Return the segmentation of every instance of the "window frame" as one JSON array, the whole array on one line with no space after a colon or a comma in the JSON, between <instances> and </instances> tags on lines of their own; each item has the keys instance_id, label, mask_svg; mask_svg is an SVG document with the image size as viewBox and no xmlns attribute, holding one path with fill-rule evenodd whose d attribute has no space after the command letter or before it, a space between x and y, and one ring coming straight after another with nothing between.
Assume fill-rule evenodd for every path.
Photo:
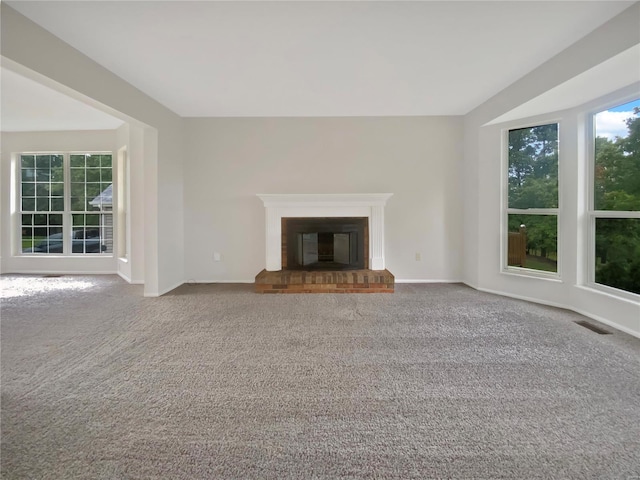
<instances>
[{"instance_id":1,"label":"window frame","mask_svg":"<svg viewBox=\"0 0 640 480\"><path fill-rule=\"evenodd\" d=\"M639 294L595 282L596 259L596 221L600 218L640 219L640 211L600 210L595 210L595 150L596 128L595 116L600 113L639 99L638 94L636 94L626 95L599 105L586 111L585 134L587 163L586 187L587 197L586 215L587 253L585 257L587 277L583 285L587 287L612 296L636 302L640 300Z\"/></svg>"},{"instance_id":2,"label":"window frame","mask_svg":"<svg viewBox=\"0 0 640 480\"><path fill-rule=\"evenodd\" d=\"M563 199L561 157L561 141L562 119L558 118L545 119L543 118L516 124L511 124L502 128L501 159L501 212L500 255L500 273L508 275L514 275L553 281L562 281L561 247L562 243L562 233L561 222ZM556 123L558 130L558 207L552 208L533 208L521 209L509 207L509 132L513 130L532 128ZM543 215L556 216L556 240L557 244L556 253L556 271L552 272L508 265L508 251L509 215Z\"/></svg>"},{"instance_id":3,"label":"window frame","mask_svg":"<svg viewBox=\"0 0 640 480\"><path fill-rule=\"evenodd\" d=\"M58 150L45 150L41 151L23 151L15 153L14 172L15 204L16 219L13 230L13 235L15 248L13 254L20 257L49 259L54 258L113 258L116 254L116 243L117 201L114 191L112 210L107 214L112 216L112 251L95 253L83 252L72 252L73 216L79 214L89 214L106 215L101 212L80 211L71 210L71 155L111 155L111 183L115 186L117 167L114 160L116 157L113 151L105 150L64 151ZM22 159L23 155L61 155L63 159L63 200L64 207L62 211L22 212ZM63 249L62 253L31 253L22 251L22 214L62 214L62 227Z\"/></svg>"}]
</instances>

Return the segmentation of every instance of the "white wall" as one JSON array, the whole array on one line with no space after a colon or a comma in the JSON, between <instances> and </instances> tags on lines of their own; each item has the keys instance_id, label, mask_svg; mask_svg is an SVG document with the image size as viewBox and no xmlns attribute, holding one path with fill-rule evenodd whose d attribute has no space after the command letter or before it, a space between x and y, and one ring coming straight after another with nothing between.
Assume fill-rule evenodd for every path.
<instances>
[{"instance_id":1,"label":"white wall","mask_svg":"<svg viewBox=\"0 0 640 480\"><path fill-rule=\"evenodd\" d=\"M2 222L0 222L0 246L1 260L0 271L4 273L80 273L85 272L116 273L116 263L114 258L105 256L95 257L30 257L17 255L20 243L17 235L20 220L18 211L11 211L11 196L16 190L11 188L12 154L23 152L74 151L103 151L114 152L117 144L115 131L76 131L72 132L38 132L2 133L1 158L2 197L0 204ZM18 205L14 199L14 205Z\"/></svg>"},{"instance_id":2,"label":"white wall","mask_svg":"<svg viewBox=\"0 0 640 480\"><path fill-rule=\"evenodd\" d=\"M144 190L144 291L146 296L156 296L166 292L181 284L184 278L183 261L183 218L182 119L177 115L92 60L15 11L5 3L1 3L1 49L4 66L10 68L101 109L142 129L143 139L144 174L143 185L131 185Z\"/></svg>"},{"instance_id":3,"label":"white wall","mask_svg":"<svg viewBox=\"0 0 640 480\"><path fill-rule=\"evenodd\" d=\"M265 211L256 193L393 193L385 209L386 266L399 280L428 281L460 281L462 274L462 171L462 117L403 117L399 118L302 118L238 119L187 119L185 125L185 280L190 281L251 281L265 266ZM221 262L213 262L213 252L221 253ZM415 261L416 253L420 253L422 261Z\"/></svg>"},{"instance_id":4,"label":"white wall","mask_svg":"<svg viewBox=\"0 0 640 480\"><path fill-rule=\"evenodd\" d=\"M464 202L465 234L465 282L480 289L569 308L607 323L640 337L640 302L609 295L585 286L586 280L585 263L586 248L584 211L586 188L586 145L583 106L575 104L576 108L499 125L487 125L490 121L617 55L640 43L640 31L637 20L640 16L640 3L630 8L476 109L465 117L465 193ZM501 195L503 178L506 174L500 162L503 156L502 129L560 121L560 162L561 200L559 242L560 280L543 279L501 272ZM630 86L631 90L639 91L637 86Z\"/></svg>"}]
</instances>

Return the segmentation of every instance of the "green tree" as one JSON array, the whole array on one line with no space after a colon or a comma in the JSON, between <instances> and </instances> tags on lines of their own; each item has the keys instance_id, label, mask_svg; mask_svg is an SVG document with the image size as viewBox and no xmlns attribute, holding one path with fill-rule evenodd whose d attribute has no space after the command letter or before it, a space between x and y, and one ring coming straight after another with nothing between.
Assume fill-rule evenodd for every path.
<instances>
[{"instance_id":1,"label":"green tree","mask_svg":"<svg viewBox=\"0 0 640 480\"><path fill-rule=\"evenodd\" d=\"M640 211L640 109L635 108L633 115L626 122L628 133L625 137L618 137L614 140L597 136L595 143L594 203L595 210L624 211ZM596 223L596 265L595 278L596 282L640 294L640 219L630 218L597 218Z\"/></svg>"}]
</instances>

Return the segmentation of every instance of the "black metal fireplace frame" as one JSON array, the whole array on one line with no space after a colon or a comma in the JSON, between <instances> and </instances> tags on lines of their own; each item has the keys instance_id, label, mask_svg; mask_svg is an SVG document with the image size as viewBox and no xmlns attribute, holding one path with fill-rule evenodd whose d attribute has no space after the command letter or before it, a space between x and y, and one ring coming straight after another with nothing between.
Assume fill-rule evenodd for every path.
<instances>
[{"instance_id":1,"label":"black metal fireplace frame","mask_svg":"<svg viewBox=\"0 0 640 480\"><path fill-rule=\"evenodd\" d=\"M287 237L287 269L296 270L309 270L308 266L301 265L296 261L297 237L300 234L317 233L348 233L357 235L355 254L350 263L337 267L334 262L325 266L320 263L314 265L313 270L344 270L365 269L365 230L368 223L368 217L309 217L299 218L295 218L287 218L286 239Z\"/></svg>"}]
</instances>

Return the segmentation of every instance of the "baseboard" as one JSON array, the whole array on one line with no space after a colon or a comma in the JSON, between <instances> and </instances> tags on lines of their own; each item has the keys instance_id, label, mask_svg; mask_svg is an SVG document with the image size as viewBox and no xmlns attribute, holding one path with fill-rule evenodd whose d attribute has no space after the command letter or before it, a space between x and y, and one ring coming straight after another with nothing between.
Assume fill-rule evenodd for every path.
<instances>
[{"instance_id":1,"label":"baseboard","mask_svg":"<svg viewBox=\"0 0 640 480\"><path fill-rule=\"evenodd\" d=\"M478 286L469 282L465 281L462 281L463 284L467 286L476 290L480 290Z\"/></svg>"},{"instance_id":2,"label":"baseboard","mask_svg":"<svg viewBox=\"0 0 640 480\"><path fill-rule=\"evenodd\" d=\"M628 328L617 324L606 319L575 308L566 307L571 310L577 313L597 321L635 337L640 339L640 333L632 330Z\"/></svg>"},{"instance_id":3,"label":"baseboard","mask_svg":"<svg viewBox=\"0 0 640 480\"><path fill-rule=\"evenodd\" d=\"M76 271L54 270L40 270L36 271L30 270L13 270L9 272L3 272L3 274L9 274L32 275L36 276L39 275L117 275L118 272L114 271L104 271L100 270L96 271Z\"/></svg>"},{"instance_id":4,"label":"baseboard","mask_svg":"<svg viewBox=\"0 0 640 480\"><path fill-rule=\"evenodd\" d=\"M241 279L227 280L215 279L193 280L191 279L184 282L186 284L208 284L212 283L229 284L250 284L255 283L255 278L250 279ZM463 283L462 280L453 280L449 279L445 280L437 279L395 279L395 283Z\"/></svg>"},{"instance_id":5,"label":"baseboard","mask_svg":"<svg viewBox=\"0 0 640 480\"><path fill-rule=\"evenodd\" d=\"M186 284L210 284L214 283L227 284L251 284L255 283L255 278L250 278L252 279L228 280L213 279L209 280L205 279L206 280L195 280L191 279L184 282Z\"/></svg>"},{"instance_id":6,"label":"baseboard","mask_svg":"<svg viewBox=\"0 0 640 480\"><path fill-rule=\"evenodd\" d=\"M440 279L399 279L395 278L395 283L403 283L407 284L414 283L420 284L431 283L463 283L462 280Z\"/></svg>"},{"instance_id":7,"label":"baseboard","mask_svg":"<svg viewBox=\"0 0 640 480\"><path fill-rule=\"evenodd\" d=\"M185 283L186 282L181 281L177 282L172 286L166 288L157 292L146 292L144 293L144 297L159 297L179 287Z\"/></svg>"},{"instance_id":8,"label":"baseboard","mask_svg":"<svg viewBox=\"0 0 640 480\"><path fill-rule=\"evenodd\" d=\"M132 284L132 282L130 278L122 273L123 272L117 272L118 277L119 276L128 283L131 284Z\"/></svg>"},{"instance_id":9,"label":"baseboard","mask_svg":"<svg viewBox=\"0 0 640 480\"><path fill-rule=\"evenodd\" d=\"M538 304L569 310L602 323L616 329L640 339L640 333L601 317L574 307L564 304L538 299L510 293L497 291L489 289L472 287L477 290L483 292L526 301Z\"/></svg>"}]
</instances>

